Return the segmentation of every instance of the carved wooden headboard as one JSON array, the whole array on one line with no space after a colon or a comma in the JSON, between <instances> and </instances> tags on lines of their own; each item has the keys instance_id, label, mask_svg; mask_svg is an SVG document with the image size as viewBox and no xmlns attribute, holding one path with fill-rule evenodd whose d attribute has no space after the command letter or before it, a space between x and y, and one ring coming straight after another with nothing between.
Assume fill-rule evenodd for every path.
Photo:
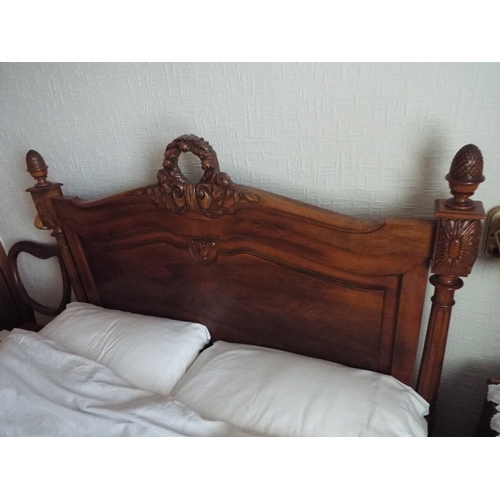
<instances>
[{"instance_id":1,"label":"carved wooden headboard","mask_svg":"<svg viewBox=\"0 0 500 500\"><path fill-rule=\"evenodd\" d=\"M425 291L431 257L435 293L417 389L433 406L436 399L454 291L463 286L459 276L467 276L476 257L484 212L480 203L469 200L482 178L482 155L475 145L464 146L454 159L448 176L453 198L436 202L436 220L399 219L393 218L378 222L366 221L328 211L253 188L239 186L220 170L215 152L205 140L183 135L168 145L156 184L90 202L62 195L61 184L48 182L45 161L33 150L27 154L28 170L38 182L30 191L39 214L38 225L52 228L77 299L110 308L205 323L214 338L277 348L390 374L408 385L412 385ZM200 158L203 174L199 182L189 182L178 168L179 154L190 151Z\"/></svg>"}]
</instances>

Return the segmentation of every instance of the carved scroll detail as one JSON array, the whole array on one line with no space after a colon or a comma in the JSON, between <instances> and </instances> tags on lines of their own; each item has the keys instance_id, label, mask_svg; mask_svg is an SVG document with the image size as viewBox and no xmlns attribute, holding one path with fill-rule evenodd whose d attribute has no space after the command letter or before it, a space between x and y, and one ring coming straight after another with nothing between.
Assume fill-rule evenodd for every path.
<instances>
[{"instance_id":1,"label":"carved scroll detail","mask_svg":"<svg viewBox=\"0 0 500 500\"><path fill-rule=\"evenodd\" d=\"M216 218L224 214L231 213L237 205L243 202L259 202L259 196L234 183L227 174L219 172L219 166L216 153L205 140L191 135L180 137L167 146L163 166L158 173L158 185L142 187L131 194L138 196L145 196L152 200L159 206L175 214L181 214L187 211L203 213L207 217ZM178 165L178 158L181 152L190 151L200 158L204 173L199 183L191 183L182 173Z\"/></svg>"},{"instance_id":2,"label":"carved scroll detail","mask_svg":"<svg viewBox=\"0 0 500 500\"><path fill-rule=\"evenodd\" d=\"M197 239L193 239L189 248L189 254L198 262L205 264L212 264L215 260L217 256L216 245L213 241Z\"/></svg>"},{"instance_id":3,"label":"carved scroll detail","mask_svg":"<svg viewBox=\"0 0 500 500\"><path fill-rule=\"evenodd\" d=\"M438 227L438 234L435 246L432 271L437 273L444 274L460 275L465 276L469 274L477 256L481 237L481 221L477 220L464 220L440 219Z\"/></svg>"},{"instance_id":4,"label":"carved scroll detail","mask_svg":"<svg viewBox=\"0 0 500 500\"><path fill-rule=\"evenodd\" d=\"M159 184L155 186L149 186L135 190L134 195L145 196L153 200L156 204L172 213L181 214L186 211L201 212L208 217L216 218L223 214L230 213L235 206L242 202L259 202L258 196L237 185L231 181L228 175L223 173L216 174L214 182L209 184L199 183L167 183L164 173L161 169L158 175Z\"/></svg>"}]
</instances>

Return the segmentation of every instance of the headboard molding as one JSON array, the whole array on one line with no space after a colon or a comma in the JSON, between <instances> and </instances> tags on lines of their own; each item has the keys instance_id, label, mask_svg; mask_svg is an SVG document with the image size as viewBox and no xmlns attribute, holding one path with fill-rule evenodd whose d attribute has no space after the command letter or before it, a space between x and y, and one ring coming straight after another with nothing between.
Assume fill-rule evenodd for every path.
<instances>
[{"instance_id":1,"label":"headboard molding","mask_svg":"<svg viewBox=\"0 0 500 500\"><path fill-rule=\"evenodd\" d=\"M460 277L468 275L477 255L484 216L483 204L469 200L482 180L482 156L478 148L470 144L457 153L447 177L454 198L436 201L436 220L391 218L381 221L368 221L332 212L257 189L235 184L228 175L220 172L216 152L204 139L185 134L168 145L157 183L91 202L62 195L61 185L47 181L47 166L40 155L32 151L27 156L28 170L38 182L30 191L42 225L53 230L77 300L134 312L205 323L214 338L273 347L390 374L408 385L412 385L425 292L431 260L435 290L417 386L417 391L435 407L454 293L462 284ZM199 182L191 182L183 175L177 162L181 153L190 151L200 158L203 173Z\"/></svg>"}]
</instances>

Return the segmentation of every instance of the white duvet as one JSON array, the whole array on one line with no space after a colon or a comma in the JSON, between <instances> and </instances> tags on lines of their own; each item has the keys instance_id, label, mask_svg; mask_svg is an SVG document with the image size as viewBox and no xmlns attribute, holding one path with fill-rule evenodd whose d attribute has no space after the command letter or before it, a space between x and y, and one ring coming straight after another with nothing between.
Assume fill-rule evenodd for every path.
<instances>
[{"instance_id":1,"label":"white duvet","mask_svg":"<svg viewBox=\"0 0 500 500\"><path fill-rule=\"evenodd\" d=\"M0 436L158 436L245 436L249 434L229 424L204 419L199 414L171 398L136 388L103 365L71 353L58 344L34 333L16 329L0 342Z\"/></svg>"}]
</instances>

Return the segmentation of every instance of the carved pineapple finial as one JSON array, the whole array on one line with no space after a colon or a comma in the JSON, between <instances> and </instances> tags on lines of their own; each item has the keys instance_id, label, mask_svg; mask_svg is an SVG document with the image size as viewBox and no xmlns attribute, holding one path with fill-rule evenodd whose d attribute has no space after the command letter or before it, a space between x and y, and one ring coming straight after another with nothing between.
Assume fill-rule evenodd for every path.
<instances>
[{"instance_id":1,"label":"carved pineapple finial","mask_svg":"<svg viewBox=\"0 0 500 500\"><path fill-rule=\"evenodd\" d=\"M480 150L474 144L469 144L460 149L453 159L451 165L449 174L445 177L449 184L451 193L453 197L446 201L446 207L461 210L469 210L474 208L474 201L470 199L480 183L484 181L483 170L483 158Z\"/></svg>"},{"instance_id":2,"label":"carved pineapple finial","mask_svg":"<svg viewBox=\"0 0 500 500\"><path fill-rule=\"evenodd\" d=\"M37 182L35 186L36 188L48 186L52 184L51 182L46 179L48 172L48 168L42 156L37 152L31 149L26 156L26 161L29 172L32 176Z\"/></svg>"}]
</instances>

